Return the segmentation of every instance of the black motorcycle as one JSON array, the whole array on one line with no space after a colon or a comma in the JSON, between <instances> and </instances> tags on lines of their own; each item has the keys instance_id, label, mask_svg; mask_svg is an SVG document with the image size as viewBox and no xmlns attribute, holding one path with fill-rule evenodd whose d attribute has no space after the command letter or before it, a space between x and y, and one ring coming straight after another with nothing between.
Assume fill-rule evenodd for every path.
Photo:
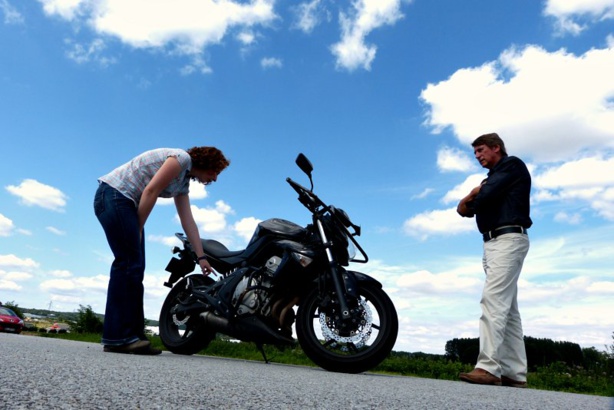
<instances>
[{"instance_id":1,"label":"black motorcycle","mask_svg":"<svg viewBox=\"0 0 614 410\"><path fill-rule=\"evenodd\" d=\"M398 318L394 305L382 288L382 284L366 274L346 269L350 262L367 263L368 257L354 237L360 235L360 227L354 224L343 210L324 203L313 193L312 164L302 153L295 162L309 178L311 189L306 188L287 177L287 181L298 194L298 199L312 214L313 223L303 227L284 219L270 219L260 222L245 250L231 251L215 240L202 240L203 248L210 264L221 275L217 281L194 271L197 258L184 234L175 234L183 242L183 248L176 247L166 269L171 274L165 286L172 287L161 309L159 327L161 340L169 351L179 354L194 354L208 346L218 332L242 341L255 342L267 362L262 344L293 345L293 324L297 339L306 355L316 364L329 371L359 373L373 368L386 358L394 346L398 331ZM356 249L361 253L360 258L356 260Z\"/></svg>"}]
</instances>

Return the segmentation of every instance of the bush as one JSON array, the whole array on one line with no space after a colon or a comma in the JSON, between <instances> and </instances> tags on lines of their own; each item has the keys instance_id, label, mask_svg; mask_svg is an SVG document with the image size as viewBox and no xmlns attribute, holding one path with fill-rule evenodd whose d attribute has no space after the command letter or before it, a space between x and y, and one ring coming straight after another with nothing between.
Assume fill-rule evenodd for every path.
<instances>
[{"instance_id":1,"label":"bush","mask_svg":"<svg viewBox=\"0 0 614 410\"><path fill-rule=\"evenodd\" d=\"M102 333L103 327L103 323L101 319L95 314L90 306L84 306L80 305L77 320L74 325L73 330L78 333Z\"/></svg>"}]
</instances>

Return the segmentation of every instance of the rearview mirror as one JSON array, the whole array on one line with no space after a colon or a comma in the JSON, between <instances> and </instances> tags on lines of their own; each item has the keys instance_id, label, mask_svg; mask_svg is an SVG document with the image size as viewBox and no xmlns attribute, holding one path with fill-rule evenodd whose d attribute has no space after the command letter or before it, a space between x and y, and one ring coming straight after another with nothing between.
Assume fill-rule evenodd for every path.
<instances>
[{"instance_id":1,"label":"rearview mirror","mask_svg":"<svg viewBox=\"0 0 614 410\"><path fill-rule=\"evenodd\" d=\"M313 167L311 163L307 157L302 153L301 153L297 156L296 161L296 163L301 170L311 178L311 174L313 170Z\"/></svg>"}]
</instances>

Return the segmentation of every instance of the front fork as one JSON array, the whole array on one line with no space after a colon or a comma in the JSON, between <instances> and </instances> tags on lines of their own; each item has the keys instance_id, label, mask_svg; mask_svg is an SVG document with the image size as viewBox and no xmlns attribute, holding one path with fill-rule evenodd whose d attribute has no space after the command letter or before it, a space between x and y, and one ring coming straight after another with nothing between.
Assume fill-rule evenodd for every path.
<instances>
[{"instance_id":1,"label":"front fork","mask_svg":"<svg viewBox=\"0 0 614 410\"><path fill-rule=\"evenodd\" d=\"M338 297L339 305L341 311L342 319L349 319L351 316L346 295L346 290L338 269L337 264L333 256L331 249L333 245L328 239L325 232L322 222L317 218L315 218L315 223L318 229L326 254L329 265L329 270L334 289ZM357 289L346 289L350 291ZM348 275L345 272L343 274Z\"/></svg>"}]
</instances>

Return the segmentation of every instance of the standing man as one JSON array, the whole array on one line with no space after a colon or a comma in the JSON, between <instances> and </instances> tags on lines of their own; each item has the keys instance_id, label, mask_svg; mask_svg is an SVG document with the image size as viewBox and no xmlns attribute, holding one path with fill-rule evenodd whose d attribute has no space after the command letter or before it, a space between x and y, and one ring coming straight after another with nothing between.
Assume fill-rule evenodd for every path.
<instances>
[{"instance_id":1,"label":"standing man","mask_svg":"<svg viewBox=\"0 0 614 410\"><path fill-rule=\"evenodd\" d=\"M464 217L476 217L477 226L484 239L483 266L486 276L481 302L482 315L480 319L480 350L475 369L468 373L460 373L460 379L470 383L519 387L526 387L527 363L521 320L517 302L517 283L529 246L527 230L532 224L530 217L530 200L531 178L526 165L518 158L507 154L503 140L495 133L481 135L472 144L476 158L484 168L489 169L487 178L458 203L457 212Z\"/></svg>"}]
</instances>

